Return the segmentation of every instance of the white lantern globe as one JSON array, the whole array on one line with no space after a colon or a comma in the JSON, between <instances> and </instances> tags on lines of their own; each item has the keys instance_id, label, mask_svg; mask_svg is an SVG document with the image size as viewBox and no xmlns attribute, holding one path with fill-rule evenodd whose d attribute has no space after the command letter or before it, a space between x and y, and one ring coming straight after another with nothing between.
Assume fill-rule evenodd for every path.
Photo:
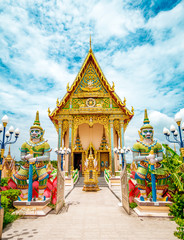
<instances>
[{"instance_id":1,"label":"white lantern globe","mask_svg":"<svg viewBox=\"0 0 184 240\"><path fill-rule=\"evenodd\" d=\"M10 126L9 130L10 134L13 134L14 131L14 127L12 126Z\"/></svg>"},{"instance_id":2,"label":"white lantern globe","mask_svg":"<svg viewBox=\"0 0 184 240\"><path fill-rule=\"evenodd\" d=\"M15 130L15 135L17 135L17 137L20 133L20 131L17 127Z\"/></svg>"},{"instance_id":3,"label":"white lantern globe","mask_svg":"<svg viewBox=\"0 0 184 240\"><path fill-rule=\"evenodd\" d=\"M182 121L182 118L180 113L177 113L175 116L175 120L177 123Z\"/></svg>"},{"instance_id":4,"label":"white lantern globe","mask_svg":"<svg viewBox=\"0 0 184 240\"><path fill-rule=\"evenodd\" d=\"M3 126L4 125L0 124L0 134L3 130Z\"/></svg>"},{"instance_id":5,"label":"white lantern globe","mask_svg":"<svg viewBox=\"0 0 184 240\"><path fill-rule=\"evenodd\" d=\"M9 120L7 115L4 115L2 119L2 122L6 124L7 124Z\"/></svg>"},{"instance_id":6,"label":"white lantern globe","mask_svg":"<svg viewBox=\"0 0 184 240\"><path fill-rule=\"evenodd\" d=\"M5 134L6 137L9 137L10 135L9 131L8 130Z\"/></svg>"},{"instance_id":7,"label":"white lantern globe","mask_svg":"<svg viewBox=\"0 0 184 240\"><path fill-rule=\"evenodd\" d=\"M171 125L170 127L170 131L173 132L175 132L176 129L174 125Z\"/></svg>"}]
</instances>

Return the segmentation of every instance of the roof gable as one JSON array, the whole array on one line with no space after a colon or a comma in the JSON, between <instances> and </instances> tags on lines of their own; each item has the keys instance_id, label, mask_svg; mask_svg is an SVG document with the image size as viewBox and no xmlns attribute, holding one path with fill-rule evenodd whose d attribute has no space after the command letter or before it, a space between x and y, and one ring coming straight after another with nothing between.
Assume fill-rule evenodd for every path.
<instances>
[{"instance_id":1,"label":"roof gable","mask_svg":"<svg viewBox=\"0 0 184 240\"><path fill-rule=\"evenodd\" d=\"M111 87L110 85L106 79L97 61L91 48L90 49L82 66L76 78L71 86L72 87L67 86L67 92L63 98L60 102L57 102L57 106L55 110L51 113L49 109L49 116L52 121L53 117L57 116L62 109L68 109L70 106L70 98L73 96L82 94L86 96L87 97L93 97L93 95L97 95L101 94L102 97L104 94L108 94L112 100L112 108L120 108L128 118L130 120L133 116L134 114L132 109L131 113L126 107L126 101L122 102L121 100L114 91L114 83Z\"/></svg>"}]
</instances>

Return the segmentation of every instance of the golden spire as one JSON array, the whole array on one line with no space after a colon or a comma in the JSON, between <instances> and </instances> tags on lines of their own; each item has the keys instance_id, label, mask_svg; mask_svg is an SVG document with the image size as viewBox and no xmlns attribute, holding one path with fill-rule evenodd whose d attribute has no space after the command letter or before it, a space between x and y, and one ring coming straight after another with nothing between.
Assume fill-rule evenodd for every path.
<instances>
[{"instance_id":1,"label":"golden spire","mask_svg":"<svg viewBox=\"0 0 184 240\"><path fill-rule=\"evenodd\" d=\"M149 124L150 123L147 112L147 109L145 109L145 114L143 123L145 124Z\"/></svg>"},{"instance_id":2,"label":"golden spire","mask_svg":"<svg viewBox=\"0 0 184 240\"><path fill-rule=\"evenodd\" d=\"M9 146L9 150L6 158L4 159L8 160L12 160L11 154L10 151L10 144Z\"/></svg>"},{"instance_id":3,"label":"golden spire","mask_svg":"<svg viewBox=\"0 0 184 240\"><path fill-rule=\"evenodd\" d=\"M148 119L147 109L145 109L144 117L143 124L143 125L140 130L148 128L154 129L153 128L150 124L149 117Z\"/></svg>"},{"instance_id":4,"label":"golden spire","mask_svg":"<svg viewBox=\"0 0 184 240\"><path fill-rule=\"evenodd\" d=\"M37 128L39 128L42 132L43 130L43 129L40 125L39 115L39 111L37 111L36 114L35 120L33 124L34 125L30 127L30 129Z\"/></svg>"},{"instance_id":5,"label":"golden spire","mask_svg":"<svg viewBox=\"0 0 184 240\"><path fill-rule=\"evenodd\" d=\"M39 111L36 112L35 122L34 120L34 125L39 125L40 127L39 115Z\"/></svg>"},{"instance_id":6,"label":"golden spire","mask_svg":"<svg viewBox=\"0 0 184 240\"><path fill-rule=\"evenodd\" d=\"M10 153L10 144L9 147L8 155L12 155Z\"/></svg>"},{"instance_id":7,"label":"golden spire","mask_svg":"<svg viewBox=\"0 0 184 240\"><path fill-rule=\"evenodd\" d=\"M90 36L90 53L92 51L91 44L91 33Z\"/></svg>"}]
</instances>

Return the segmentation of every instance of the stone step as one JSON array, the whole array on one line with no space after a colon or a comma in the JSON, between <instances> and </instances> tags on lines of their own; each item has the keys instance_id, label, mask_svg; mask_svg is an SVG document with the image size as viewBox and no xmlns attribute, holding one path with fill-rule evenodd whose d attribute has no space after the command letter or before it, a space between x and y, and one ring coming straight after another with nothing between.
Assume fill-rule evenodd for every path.
<instances>
[{"instance_id":1,"label":"stone step","mask_svg":"<svg viewBox=\"0 0 184 240\"><path fill-rule=\"evenodd\" d=\"M101 187L108 187L108 186L104 178L105 177L98 177L98 186ZM80 177L76 185L74 186L77 187L83 187L84 185L84 177Z\"/></svg>"}]
</instances>

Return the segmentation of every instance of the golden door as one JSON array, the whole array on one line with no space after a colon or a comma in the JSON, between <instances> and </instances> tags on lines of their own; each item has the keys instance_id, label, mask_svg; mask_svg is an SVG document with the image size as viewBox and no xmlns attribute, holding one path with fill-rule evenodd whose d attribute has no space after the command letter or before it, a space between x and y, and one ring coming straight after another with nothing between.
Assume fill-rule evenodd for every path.
<instances>
[{"instance_id":1,"label":"golden door","mask_svg":"<svg viewBox=\"0 0 184 240\"><path fill-rule=\"evenodd\" d=\"M104 170L109 168L109 153L107 152L102 152L100 155L100 171L103 172L104 172Z\"/></svg>"}]
</instances>

